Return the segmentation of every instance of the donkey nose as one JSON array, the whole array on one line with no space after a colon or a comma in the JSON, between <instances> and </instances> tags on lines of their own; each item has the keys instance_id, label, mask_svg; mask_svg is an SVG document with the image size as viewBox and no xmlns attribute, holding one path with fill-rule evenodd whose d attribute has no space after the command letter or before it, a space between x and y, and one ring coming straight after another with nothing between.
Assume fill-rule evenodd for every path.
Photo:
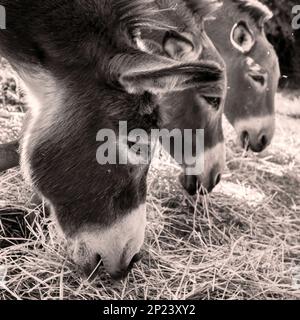
<instances>
[{"instance_id":1,"label":"donkey nose","mask_svg":"<svg viewBox=\"0 0 300 320\"><path fill-rule=\"evenodd\" d=\"M269 138L268 134L264 132L258 135L253 133L252 134L247 131L243 131L242 136L241 134L242 145L244 149L248 151L250 149L254 152L258 153L263 151L270 144L271 138Z\"/></svg>"},{"instance_id":2,"label":"donkey nose","mask_svg":"<svg viewBox=\"0 0 300 320\"><path fill-rule=\"evenodd\" d=\"M222 176L221 172L217 172L213 170L209 177L209 181L205 183L201 183L201 182L197 176L189 176L183 175L180 177L181 183L185 190L192 196L196 195L199 190L200 190L200 195L204 195L213 191L214 188L221 182Z\"/></svg>"}]
</instances>

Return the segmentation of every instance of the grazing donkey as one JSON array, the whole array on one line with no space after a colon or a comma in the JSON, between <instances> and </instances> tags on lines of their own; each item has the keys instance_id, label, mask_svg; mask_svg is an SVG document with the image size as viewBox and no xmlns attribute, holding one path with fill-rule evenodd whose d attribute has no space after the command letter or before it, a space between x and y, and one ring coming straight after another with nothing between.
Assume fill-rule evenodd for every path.
<instances>
[{"instance_id":1,"label":"grazing donkey","mask_svg":"<svg viewBox=\"0 0 300 320\"><path fill-rule=\"evenodd\" d=\"M204 86L200 92L198 88L192 88L183 92L172 93L164 95L160 100L160 104L162 108L160 115L159 127L166 129L170 132L176 132L172 141L171 147L163 145L179 163L183 165L183 173L180 178L182 184L188 193L192 195L196 194L200 188L200 193L211 192L220 181L224 169L225 161L225 149L223 132L222 127L222 115L225 101L226 87L225 78L218 82L216 82L214 88L210 83L205 90ZM172 41L181 41L180 48L185 48L184 52L187 53L185 57L180 56L179 59L189 61L199 60L216 61L221 67L225 69L225 65L223 60L215 48L211 41L203 31L203 23L209 16L210 8L207 1L191 0L184 1L194 14L192 17L187 14L187 19L192 27L194 40L198 38L198 42L193 40L199 46L196 51L191 51L189 47L171 32L166 36L161 39L159 36L151 34L150 38L156 40L155 52L159 52L161 56L165 54L177 60L179 55L172 47ZM188 129L192 130L195 135L197 129L204 129L204 152L203 157L204 163L204 167L201 174L197 175L191 173L190 165L181 162L182 154L175 154L176 144L181 144L181 148L185 159L184 148L184 132ZM194 136L191 142L191 148L193 151L193 159L186 159L190 164L193 160L202 157L197 152L197 138ZM170 0L165 0L160 3L160 8L164 9L163 5L174 2ZM176 21L176 16L168 15L171 23ZM221 4L216 0L214 8L217 9ZM153 48L151 44L147 47ZM156 44L160 44L159 48Z\"/></svg>"},{"instance_id":2,"label":"grazing donkey","mask_svg":"<svg viewBox=\"0 0 300 320\"><path fill-rule=\"evenodd\" d=\"M275 122L275 116L274 101L280 75L278 59L274 49L267 39L264 32L264 23L273 16L269 9L256 0L226 0L221 8L214 13L215 19L206 21L205 27L210 38L211 38L224 59L227 67L228 88L225 106L225 114L236 130L243 147L258 152L263 151L270 143L274 134ZM193 196L201 186L209 192L217 185L221 178L222 168L216 158L220 159L223 147L222 143L223 135L219 129L221 119L216 116L215 121L209 121L209 108L201 109L195 107L192 112L186 112L186 108L169 108L169 116L164 126L170 129L179 128L183 129L192 126L196 128L204 128L206 132L205 139L205 162L206 168L205 173L211 172L211 176L182 175L181 181L185 189ZM191 93L186 96L185 104L193 105L196 97ZM184 94L180 94L171 105L184 99ZM201 116L196 114L204 112Z\"/></svg>"},{"instance_id":3,"label":"grazing donkey","mask_svg":"<svg viewBox=\"0 0 300 320\"><path fill-rule=\"evenodd\" d=\"M278 59L274 49L267 39L264 32L264 23L273 16L269 9L256 0L226 0L221 8L214 13L215 19L207 21L205 25L207 32L224 59L227 67L228 88L225 106L225 114L238 133L239 139L245 149L251 148L255 152L261 152L269 145L274 134L275 122L274 100L280 75ZM210 192L221 180L222 169L220 158L223 153L223 134L219 129L222 120L218 116L223 109L218 101L215 105L215 118L211 122L212 114L208 108L202 109L196 107L197 94L189 92L186 96L182 93L169 105L173 107L176 102L183 106L183 101L193 109L188 112L183 108L169 108L169 115L164 126L170 129L179 128L183 130L188 127L205 128L205 176L188 175L184 174L181 177L182 186L192 195L196 194L200 186L202 193L206 191ZM210 103L221 97L216 94L215 97L210 93ZM212 173L207 176L207 172Z\"/></svg>"},{"instance_id":4,"label":"grazing donkey","mask_svg":"<svg viewBox=\"0 0 300 320\"><path fill-rule=\"evenodd\" d=\"M201 109L212 108L215 104L209 93L224 97L225 77L219 62L222 61L203 29L197 29L196 37L190 21L195 15L200 19L204 19L198 10L192 13L192 7L184 5L183 1L119 0L104 1L56 0L41 1L35 0L0 0L0 4L6 8L7 29L0 31L0 52L18 72L29 92L31 110L28 114L21 143L21 167L26 178L47 202L62 231L68 240L71 255L76 263L88 274L95 269L100 255L109 274L115 278L123 277L135 261L143 243L146 221L146 180L149 164L125 164L99 164L95 158L99 145L95 138L100 129L110 129L116 133L119 121L126 121L129 129L141 128L149 132L164 119L164 94L175 93L197 90L198 94L197 106ZM155 53L156 41L144 41L141 35L156 29L158 34L163 34L163 49L170 57L164 57ZM216 9L216 1L202 0L205 15ZM129 142L116 145L125 158L132 153ZM172 13L176 19L176 25L172 25L168 17ZM175 7L161 9L165 3L172 3ZM209 61L201 56L209 57L215 61ZM217 98L218 105L222 105L221 98ZM189 64L177 60L187 61L195 60Z\"/></svg>"},{"instance_id":5,"label":"grazing donkey","mask_svg":"<svg viewBox=\"0 0 300 320\"><path fill-rule=\"evenodd\" d=\"M272 13L267 7L257 0L226 0L222 8L215 12L215 21L209 21L206 25L207 32L224 59L227 67L228 88L225 106L225 115L238 133L239 139L243 147L247 148L249 147L255 152L261 152L270 144L274 134L275 124L274 98L277 90L280 73L278 59L274 49L267 39L264 30L264 26L267 21L273 17Z\"/></svg>"}]
</instances>

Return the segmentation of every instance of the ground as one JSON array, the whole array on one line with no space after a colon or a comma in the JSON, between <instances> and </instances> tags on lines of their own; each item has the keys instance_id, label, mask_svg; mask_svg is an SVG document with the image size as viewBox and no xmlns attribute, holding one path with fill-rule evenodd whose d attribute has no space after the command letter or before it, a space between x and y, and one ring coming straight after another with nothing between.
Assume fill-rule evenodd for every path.
<instances>
[{"instance_id":1,"label":"ground","mask_svg":"<svg viewBox=\"0 0 300 320\"><path fill-rule=\"evenodd\" d=\"M272 146L261 155L242 152L235 142L235 135L229 124L224 124L227 141L227 169L222 183L211 196L194 198L187 196L178 183L179 168L162 155L154 160L149 177L148 210L148 222L143 261L136 266L127 279L121 282L115 282L109 279L103 269L95 280L82 280L72 262L68 260L64 243L56 234L54 223L46 218L43 206L36 208L29 203L33 191L23 181L19 168L0 175L0 299L188 299L300 299L300 98L293 92L277 94L277 131ZM0 142L9 141L18 135L24 114L24 104L19 82L6 63L2 60L0 71Z\"/></svg>"}]
</instances>

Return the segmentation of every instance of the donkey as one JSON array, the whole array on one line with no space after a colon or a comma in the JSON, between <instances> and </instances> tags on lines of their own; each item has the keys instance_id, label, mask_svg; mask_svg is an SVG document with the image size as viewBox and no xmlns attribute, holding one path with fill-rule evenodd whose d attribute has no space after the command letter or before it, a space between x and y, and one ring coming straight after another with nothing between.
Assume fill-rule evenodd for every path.
<instances>
[{"instance_id":1,"label":"donkey","mask_svg":"<svg viewBox=\"0 0 300 320\"><path fill-rule=\"evenodd\" d=\"M262 152L271 142L274 134L275 124L275 111L274 104L275 94L277 90L280 74L278 59L274 49L267 39L264 30L264 26L267 21L272 18L273 14L267 7L257 0L227 0L219 10L215 12L215 21L211 20L205 25L208 34L221 54L225 61L227 68L228 88L225 106L225 114L230 123L233 125L238 135L241 145L245 148L249 148L255 152Z\"/></svg>"},{"instance_id":2,"label":"donkey","mask_svg":"<svg viewBox=\"0 0 300 320\"><path fill-rule=\"evenodd\" d=\"M225 165L225 146L222 125L222 115L224 107L226 92L226 82L220 81L213 87L210 84L205 91L203 87L200 95L198 88L186 90L182 92L173 92L165 95L159 100L164 109L160 113L159 127L174 133L174 139L170 142L161 141L164 146L183 168L183 172L180 177L181 184L190 195L195 195L200 189L200 194L210 193L221 180L222 175ZM147 46L151 52L159 52L160 55L166 55L175 59L190 61L201 58L207 60L217 61L220 66L225 70L225 65L223 60L209 38L203 31L203 24L210 16L208 2L196 0L185 0L186 5L194 13L193 17L187 16L188 23L192 25L193 33L194 38L198 39L198 49L193 51L176 35L169 33L162 39L156 34L150 33L150 44ZM185 152L187 145L183 137L187 129L193 131L193 137L190 142L190 149L192 149L193 159L187 158ZM204 132L204 152L201 156L197 150L197 142L196 129L202 129ZM176 51L172 44L170 37L178 44L178 40L181 49L185 48L185 56L183 57L181 52ZM174 2L169 0L165 0L160 3L160 8L164 9L163 5ZM176 150L175 142L183 152L176 155ZM223 4L217 1L215 3L215 11ZM154 37L155 38L156 46L151 45ZM187 162L182 163L182 155ZM172 15L167 15L171 19ZM144 40L144 44L149 43ZM201 163L200 157L204 161ZM200 168L201 164L204 168Z\"/></svg>"},{"instance_id":3,"label":"donkey","mask_svg":"<svg viewBox=\"0 0 300 320\"><path fill-rule=\"evenodd\" d=\"M266 6L255 0L227 0L214 14L214 19L209 19L205 25L207 32L224 59L227 67L228 89L225 104L225 115L234 127L239 135L239 140L244 148L250 148L255 152L261 152L269 145L274 134L275 118L274 101L280 74L278 59L274 49L267 39L264 32L264 25L273 15ZM196 194L200 187L201 193L210 192L220 182L223 169L219 166L221 162L215 161L224 153L222 141L223 137L222 132L218 129L222 120L218 116L218 111L219 102L215 108L215 121L208 120L212 115L207 113L209 109L201 109L196 108L190 113L184 108L169 109L169 114L163 126L170 129L179 128L183 130L191 125L195 128L204 128L206 132L205 139L205 161L206 171L212 172L210 176L192 175L182 174L181 179L182 186L192 195ZM191 94L186 100L186 104L193 106L196 97ZM184 95L180 94L175 100L182 101ZM205 115L197 116L199 112L205 112ZM175 101L170 106L174 105Z\"/></svg>"},{"instance_id":4,"label":"donkey","mask_svg":"<svg viewBox=\"0 0 300 320\"><path fill-rule=\"evenodd\" d=\"M96 160L96 153L99 143L95 140L99 129L112 129L115 133L119 120L127 121L128 129L142 128L148 132L163 119L165 93L184 93L192 89L198 93L197 107L201 109L212 108L209 93L224 97L225 77L221 64L222 60L205 34L203 28L199 28L195 35L190 23L195 15L190 7L180 0L169 2L177 6L172 10L160 9L166 2L162 1L159 7L155 1L148 0L78 1L62 0L48 1L28 0L21 1L1 0L0 4L7 9L7 29L0 32L0 52L18 72L30 94L29 105L33 108L29 111L21 143L21 167L26 179L47 202L61 230L68 240L71 257L85 273L90 274L96 266L100 255L109 274L114 278L123 277L136 260L143 243L146 223L146 211L145 204L147 187L146 180L149 164L99 164ZM149 44L155 48L155 42L143 41L142 35L145 30L156 30L166 35L163 39L163 47L169 58L148 51ZM216 8L216 1L203 0L206 16ZM128 142L117 146L125 156L132 153ZM175 14L176 25L170 25L169 12ZM191 63L184 63L178 60L190 60L192 56L195 61ZM198 10L197 17L204 19ZM210 61L201 57L209 57L214 61ZM220 97L220 110L223 101Z\"/></svg>"}]
</instances>

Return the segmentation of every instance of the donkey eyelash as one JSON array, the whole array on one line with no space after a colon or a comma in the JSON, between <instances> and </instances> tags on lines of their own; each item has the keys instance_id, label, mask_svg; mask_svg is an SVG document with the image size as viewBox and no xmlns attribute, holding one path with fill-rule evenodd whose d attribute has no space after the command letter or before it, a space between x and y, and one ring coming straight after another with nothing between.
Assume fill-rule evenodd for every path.
<instances>
[{"instance_id":1,"label":"donkey eyelash","mask_svg":"<svg viewBox=\"0 0 300 320\"><path fill-rule=\"evenodd\" d=\"M203 96L204 99L211 105L213 109L218 110L219 110L221 102L221 98L219 97L215 97Z\"/></svg>"}]
</instances>

